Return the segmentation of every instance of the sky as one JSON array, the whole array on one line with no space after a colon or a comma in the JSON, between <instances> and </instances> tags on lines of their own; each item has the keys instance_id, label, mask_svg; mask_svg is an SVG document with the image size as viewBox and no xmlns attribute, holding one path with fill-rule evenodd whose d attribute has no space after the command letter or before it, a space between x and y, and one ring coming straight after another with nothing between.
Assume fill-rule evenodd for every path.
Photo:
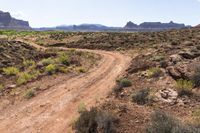
<instances>
[{"instance_id":1,"label":"sky","mask_svg":"<svg viewBox=\"0 0 200 133\"><path fill-rule=\"evenodd\" d=\"M29 21L31 27L48 27L62 25L80 24L85 23L101 24L109 26L118 26L116 27L124 26L129 20L137 24L144 22L167 22L172 21L180 23L184 23L187 25L194 25L200 24L200 0L0 0L0 10L10 12L13 17Z\"/></svg>"}]
</instances>

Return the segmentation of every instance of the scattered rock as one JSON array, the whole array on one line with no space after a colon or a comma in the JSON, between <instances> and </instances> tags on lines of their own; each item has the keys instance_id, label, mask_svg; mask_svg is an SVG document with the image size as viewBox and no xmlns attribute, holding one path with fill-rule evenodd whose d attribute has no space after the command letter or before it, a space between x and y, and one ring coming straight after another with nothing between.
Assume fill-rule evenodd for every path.
<instances>
[{"instance_id":1,"label":"scattered rock","mask_svg":"<svg viewBox=\"0 0 200 133\"><path fill-rule=\"evenodd\" d=\"M173 55L172 54L169 58L169 61L173 63L173 64L177 64L177 63L182 61L183 59L180 55L176 54Z\"/></svg>"},{"instance_id":2,"label":"scattered rock","mask_svg":"<svg viewBox=\"0 0 200 133\"><path fill-rule=\"evenodd\" d=\"M18 86L15 84L11 84L13 85L10 85L6 88L11 89L16 88Z\"/></svg>"},{"instance_id":3,"label":"scattered rock","mask_svg":"<svg viewBox=\"0 0 200 133\"><path fill-rule=\"evenodd\" d=\"M172 103L176 102L177 98L178 98L178 94L175 90L168 88L160 90L158 90L160 91L155 94L158 98L159 100L165 102L170 103L174 102Z\"/></svg>"}]
</instances>

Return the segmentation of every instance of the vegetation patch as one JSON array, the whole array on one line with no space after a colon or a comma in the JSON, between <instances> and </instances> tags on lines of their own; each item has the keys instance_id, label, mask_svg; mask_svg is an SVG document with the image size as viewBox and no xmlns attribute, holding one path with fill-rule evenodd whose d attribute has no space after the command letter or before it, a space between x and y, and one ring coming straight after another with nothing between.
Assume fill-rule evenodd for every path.
<instances>
[{"instance_id":1,"label":"vegetation patch","mask_svg":"<svg viewBox=\"0 0 200 133\"><path fill-rule=\"evenodd\" d=\"M150 89L146 88L148 89L143 89L138 91L132 95L132 101L138 103L136 104L142 105L146 104L149 100L149 97Z\"/></svg>"},{"instance_id":2,"label":"vegetation patch","mask_svg":"<svg viewBox=\"0 0 200 133\"><path fill-rule=\"evenodd\" d=\"M51 64L45 67L45 71L50 75L54 74L54 72L55 74L58 69L56 65L55 64Z\"/></svg>"},{"instance_id":3,"label":"vegetation patch","mask_svg":"<svg viewBox=\"0 0 200 133\"><path fill-rule=\"evenodd\" d=\"M15 76L16 75L20 72L18 68L14 67L6 67L8 68L3 68L3 71L6 75L11 76Z\"/></svg>"},{"instance_id":4,"label":"vegetation patch","mask_svg":"<svg viewBox=\"0 0 200 133\"><path fill-rule=\"evenodd\" d=\"M26 99L30 99L35 96L35 92L36 93L34 89L30 89L26 91L24 95L24 96Z\"/></svg>"},{"instance_id":5,"label":"vegetation patch","mask_svg":"<svg viewBox=\"0 0 200 133\"><path fill-rule=\"evenodd\" d=\"M80 117L78 119L74 124L74 126L73 126L77 133L94 133L98 132L107 133L116 133L116 124L117 120L114 116L109 113L103 111L96 108L92 108L88 111L89 110L85 110L80 113Z\"/></svg>"},{"instance_id":6,"label":"vegetation patch","mask_svg":"<svg viewBox=\"0 0 200 133\"><path fill-rule=\"evenodd\" d=\"M189 95L189 97L192 93L192 90L194 86L193 82L188 80L180 79L176 81L176 86L179 96L185 95Z\"/></svg>"},{"instance_id":7,"label":"vegetation patch","mask_svg":"<svg viewBox=\"0 0 200 133\"><path fill-rule=\"evenodd\" d=\"M118 80L117 81L121 87L128 87L132 86L132 82L128 79L126 78L122 78Z\"/></svg>"},{"instance_id":8,"label":"vegetation patch","mask_svg":"<svg viewBox=\"0 0 200 133\"><path fill-rule=\"evenodd\" d=\"M156 111L152 114L151 119L151 124L147 127L146 132L147 133L199 133L200 129L194 126L190 125L188 125L184 124L177 119L173 116L166 113L162 111Z\"/></svg>"},{"instance_id":9,"label":"vegetation patch","mask_svg":"<svg viewBox=\"0 0 200 133\"><path fill-rule=\"evenodd\" d=\"M150 68L147 73L148 77L151 78L155 78L160 76L162 72L160 68L156 67L152 67L154 68Z\"/></svg>"}]
</instances>

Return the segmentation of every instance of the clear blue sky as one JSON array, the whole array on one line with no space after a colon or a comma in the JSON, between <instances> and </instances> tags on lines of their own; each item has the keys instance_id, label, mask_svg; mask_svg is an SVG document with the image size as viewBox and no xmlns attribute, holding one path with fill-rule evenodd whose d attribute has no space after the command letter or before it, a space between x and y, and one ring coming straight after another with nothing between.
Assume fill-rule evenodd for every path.
<instances>
[{"instance_id":1,"label":"clear blue sky","mask_svg":"<svg viewBox=\"0 0 200 133\"><path fill-rule=\"evenodd\" d=\"M146 21L155 21L168 22L172 20L175 22L185 23L186 24L195 25L200 23L200 0L0 0L0 10L4 11L8 11L17 18L28 20L31 26L34 27L53 26L65 24L68 25L72 24L91 23L95 23L102 24L110 26L124 26L127 21L132 21L136 23L140 23Z\"/></svg>"}]
</instances>

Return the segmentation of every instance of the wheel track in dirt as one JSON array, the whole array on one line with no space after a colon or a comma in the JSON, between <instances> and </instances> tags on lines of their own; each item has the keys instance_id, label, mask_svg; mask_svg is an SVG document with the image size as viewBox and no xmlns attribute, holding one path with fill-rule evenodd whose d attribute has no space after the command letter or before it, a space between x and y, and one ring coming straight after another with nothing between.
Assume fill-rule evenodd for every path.
<instances>
[{"instance_id":1,"label":"wheel track in dirt","mask_svg":"<svg viewBox=\"0 0 200 133\"><path fill-rule=\"evenodd\" d=\"M102 55L102 60L99 65L88 72L84 74L78 76L72 77L65 82L64 81L54 86L52 86L47 90L33 98L31 100L25 101L17 105L14 105L2 113L0 117L0 132L3 133L64 133L72 131L70 125L74 119L78 116L77 110L80 103L85 103L87 106L87 108L94 106L98 100L100 101L107 96L114 86L116 78L123 73L128 66L130 61L129 57L116 52L112 52L97 50L91 50L77 49L77 50L90 52ZM29 44L39 49L47 49L30 42ZM61 48L59 49L67 50L67 48Z\"/></svg>"}]
</instances>

